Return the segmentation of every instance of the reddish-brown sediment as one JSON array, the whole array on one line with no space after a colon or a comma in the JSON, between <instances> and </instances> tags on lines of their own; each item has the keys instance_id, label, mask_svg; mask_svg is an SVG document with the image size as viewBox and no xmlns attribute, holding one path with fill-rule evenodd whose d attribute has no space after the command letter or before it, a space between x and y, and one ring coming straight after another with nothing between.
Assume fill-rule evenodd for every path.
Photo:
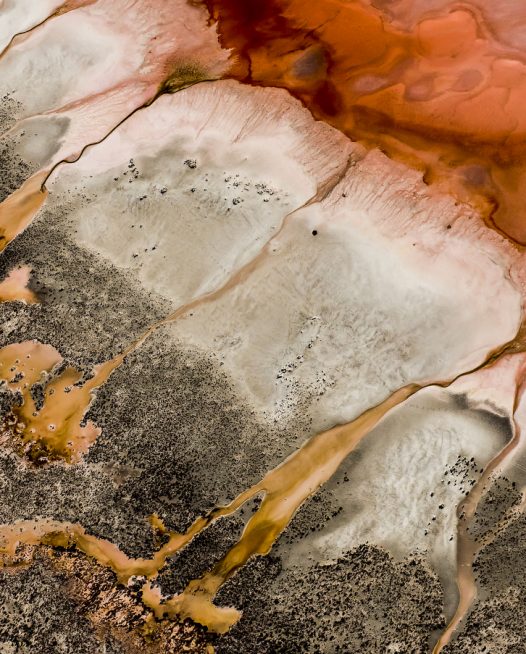
<instances>
[{"instance_id":1,"label":"reddish-brown sediment","mask_svg":"<svg viewBox=\"0 0 526 654\"><path fill-rule=\"evenodd\" d=\"M513 408L513 430L511 439L506 444L492 459L485 468L481 476L466 498L462 500L457 509L458 526L457 531L457 584L459 597L456 610L445 630L441 635L433 650L433 654L439 654L450 641L469 612L477 595L477 589L473 567L474 562L479 552L488 544L488 536L480 539L472 535L471 530L476 513L482 499L492 485L494 480L513 456L521 440L521 430L515 416L519 404L524 394L525 387L526 360L523 354L519 354L522 360L516 374L516 390ZM505 517L504 521L509 521L517 511L523 511L526 505L524 501L520 506L515 508ZM493 535L497 534L500 526L496 525L489 533Z\"/></svg>"},{"instance_id":2,"label":"reddish-brown sediment","mask_svg":"<svg viewBox=\"0 0 526 654\"><path fill-rule=\"evenodd\" d=\"M0 302L5 302L20 301L29 304L33 304L38 303L38 299L35 293L28 288L31 273L31 269L27 266L22 266L9 272L5 279L0 284Z\"/></svg>"},{"instance_id":3,"label":"reddish-brown sediment","mask_svg":"<svg viewBox=\"0 0 526 654\"><path fill-rule=\"evenodd\" d=\"M515 6L509 25L487 1L462 3L439 1L430 4L380 1L369 4L354 0L344 3L339 0L273 0L263 3L248 3L243 0L207 0L206 4L218 26L223 46L234 49L232 74L245 82L285 87L302 100L314 114L371 147L379 146L392 156L424 171L427 182L435 181L461 199L473 202L497 228L521 244L526 243L526 222L522 191L526 177L525 117L523 107L526 96L526 45L517 36L516 23L526 21L525 9Z\"/></svg>"}]
</instances>

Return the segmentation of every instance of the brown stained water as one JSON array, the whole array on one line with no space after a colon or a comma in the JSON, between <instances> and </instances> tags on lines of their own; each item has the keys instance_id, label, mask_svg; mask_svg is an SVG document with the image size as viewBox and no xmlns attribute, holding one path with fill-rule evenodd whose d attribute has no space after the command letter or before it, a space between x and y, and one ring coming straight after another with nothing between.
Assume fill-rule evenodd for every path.
<instances>
[{"instance_id":1,"label":"brown stained water","mask_svg":"<svg viewBox=\"0 0 526 654\"><path fill-rule=\"evenodd\" d=\"M101 433L92 421L82 422L93 400L93 391L102 385L123 360L123 354L95 367L87 380L80 371L70 367L56 371L63 357L51 346L32 341L25 343L10 345L0 350L0 378L7 382L8 389L21 394L21 402L13 406L5 421L4 428L4 439L11 439L13 446L33 462L40 464L59 459L71 463L77 462ZM45 385L41 406L37 406L31 387L42 381Z\"/></svg>"},{"instance_id":2,"label":"brown stained water","mask_svg":"<svg viewBox=\"0 0 526 654\"><path fill-rule=\"evenodd\" d=\"M50 346L44 346L35 341L28 341L23 343L6 346L0 350L0 375L11 391L23 394L29 393L32 386L41 380L44 373L51 370L54 366L61 362L62 358L58 352Z\"/></svg>"},{"instance_id":3,"label":"brown stained water","mask_svg":"<svg viewBox=\"0 0 526 654\"><path fill-rule=\"evenodd\" d=\"M0 252L17 236L28 226L41 208L46 200L47 196L47 191L43 186L47 178L48 174L45 170L32 176L16 191L3 201L0 205Z\"/></svg>"}]
</instances>

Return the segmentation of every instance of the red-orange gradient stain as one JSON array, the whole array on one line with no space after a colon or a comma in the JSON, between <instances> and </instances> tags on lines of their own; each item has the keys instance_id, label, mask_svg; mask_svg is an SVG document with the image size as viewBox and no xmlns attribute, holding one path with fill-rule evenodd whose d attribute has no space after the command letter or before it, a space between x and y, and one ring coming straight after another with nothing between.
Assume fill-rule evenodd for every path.
<instances>
[{"instance_id":1,"label":"red-orange gradient stain","mask_svg":"<svg viewBox=\"0 0 526 654\"><path fill-rule=\"evenodd\" d=\"M284 87L300 98L313 114L369 146L378 146L390 155L424 171L426 179L481 208L488 221L517 242L526 245L526 207L521 196L526 185L526 41L515 28L518 22L526 26L526 5L505 1L497 8L487 0L460 3L443 0L362 0L205 0L210 13L218 25L222 46L232 49L236 61L231 74L249 83Z\"/></svg>"}]
</instances>

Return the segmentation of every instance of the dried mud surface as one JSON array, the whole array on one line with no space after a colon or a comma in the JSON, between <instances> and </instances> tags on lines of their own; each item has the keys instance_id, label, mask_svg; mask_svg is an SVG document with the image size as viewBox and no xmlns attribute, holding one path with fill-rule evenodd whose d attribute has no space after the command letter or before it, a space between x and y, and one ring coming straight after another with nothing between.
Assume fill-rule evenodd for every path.
<instances>
[{"instance_id":1,"label":"dried mud surface","mask_svg":"<svg viewBox=\"0 0 526 654\"><path fill-rule=\"evenodd\" d=\"M29 340L62 360L22 393L18 359L0 387L0 654L239 654L429 654L520 654L526 643L525 517L520 466L507 478L498 468L486 479L485 474L520 433L515 413L522 396L522 367L497 369L495 386L511 386L510 407L451 390L455 377L401 385L394 391L383 380L382 356L411 371L413 335L395 312L394 332L382 331L393 307L379 308L369 327L367 308L338 290L325 296L316 266L306 274L320 303L296 307L303 261L315 243L336 262L357 259L357 270L375 250L368 244L383 232L370 231L356 250L339 248L344 229L331 241L330 211L339 219L350 207L337 204L362 183L381 218L398 220L401 253L408 238L404 210L421 220L412 246L427 246L425 218L435 219L420 179L404 187L404 168L390 168L395 194L365 186L388 161L347 142L342 161L330 162L330 146L322 148L326 169L287 172L298 188L275 190L262 181L233 175L186 158L177 173L188 189L165 187L163 167L179 143L122 170L108 166L99 178L66 191L59 189L0 255L0 281L19 269L30 278L19 301L0 301L0 347L3 352ZM298 23L298 2L272 0L265 11L249 13L237 2L192 2L187 6L212 12L207 32L209 77L196 65L168 57L160 90L174 92L197 81L229 75L250 84L286 87L318 116L371 146L371 129L388 126L379 143L394 157L426 172L426 182L442 181L453 169L463 178L448 190L471 196L511 239L521 241L522 231L511 221L498 176L510 163L494 159L494 142L470 156L452 137L436 151L461 158L440 166L419 155L424 138L417 129L378 110L376 90L370 107L358 83L376 57L357 64L354 90L348 98L338 85L351 55L344 47L342 61L333 61L341 36L331 32L331 2L319 3L328 28ZM277 207L257 236L254 263L228 251L232 261L213 274L205 267L222 256L219 241L201 254L202 288L225 277L225 302L191 302L186 314L156 278L145 273L157 244L133 254L133 266L118 265L119 247L103 249L106 201L116 216L134 206L129 219L163 210L163 221L186 211L180 226L189 232L220 203L226 225L235 231L238 211L252 235L252 206ZM24 107L7 94L0 101L0 204L62 148L65 124L14 123ZM35 418L52 401L53 384L73 370L75 383L63 389L65 413L71 410L80 431L92 429L93 438L72 458L45 449L32 456L18 410L32 398ZM390 40L383 64L390 81L405 80L407 112L434 83L420 84L410 66L396 66L396 58L413 47L399 24L384 35L377 8L351 2L343 8L372 29L374 46ZM521 273L509 272L519 259L479 222L473 233L474 250L494 266L487 283L498 286L518 315L494 324L511 331L519 314ZM449 643L438 649L437 640L447 627L458 599L453 569L463 527L473 542L476 594ZM301 366L315 344L328 359L339 347L332 325L363 346L350 370L317 370L314 384L302 386ZM315 152L321 138L332 146L328 131L289 100L276 111L285 139L309 125L316 132L308 146L291 138L293 155ZM194 529L196 534L146 576L118 571L108 552L146 562ZM276 294L286 331L279 367L270 355L274 316L261 318L261 300ZM465 354L497 365L502 355L524 352L520 337ZM323 402L338 382L358 390L343 414ZM430 275L416 291L416 314L443 300ZM117 361L79 408L67 402L70 393L88 386L103 365ZM234 141L242 140L263 115L260 97ZM462 208L449 197L442 205L461 221L460 238L470 238ZM185 275L184 244L169 268L174 284ZM466 519L461 509L480 484L486 484L473 516ZM377 349L376 368L361 381L355 369ZM235 108L246 88L228 80L223 87ZM135 181L140 191L155 189L156 197L126 195ZM293 226L274 242L265 231L279 233L291 214ZM373 262L371 279L388 279L378 260ZM279 65L270 63L288 44L294 46ZM333 411L321 430L319 404ZM89 553L75 529L84 530L93 546ZM257 392L272 398L265 410L255 400ZM460 35L472 24L460 9ZM272 393L265 394L263 376L272 377ZM385 398L372 406L358 394ZM355 313L332 309L347 301ZM181 315L182 327L162 320ZM34 159L25 155L38 135ZM188 106L199 113L198 101L191 94ZM264 142L255 129L254 152ZM415 321L425 341L427 323ZM438 348L429 369L442 363ZM234 29L251 22L250 35ZM66 4L51 20L75 8ZM255 269L261 286L249 286ZM453 228L444 217L441 233ZM299 122L286 123L289 110ZM189 52L200 52L198 39Z\"/></svg>"}]
</instances>

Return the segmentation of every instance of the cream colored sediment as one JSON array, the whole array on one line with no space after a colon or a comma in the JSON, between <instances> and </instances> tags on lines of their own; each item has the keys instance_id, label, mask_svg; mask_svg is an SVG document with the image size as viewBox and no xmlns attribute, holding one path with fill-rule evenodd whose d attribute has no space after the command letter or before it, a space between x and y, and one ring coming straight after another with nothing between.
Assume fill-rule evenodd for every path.
<instances>
[{"instance_id":1,"label":"cream colored sediment","mask_svg":"<svg viewBox=\"0 0 526 654\"><path fill-rule=\"evenodd\" d=\"M54 366L62 360L57 351L49 345L34 343L34 348L40 351L39 357L45 357L40 372L42 376L51 375L51 381L46 384L43 407L37 409L29 385L20 389L23 400L21 406L13 408L14 422L13 429L22 442L26 454L34 461L41 462L54 459L61 459L69 463L77 463L102 432L90 420L83 426L82 421L94 398L94 391L101 387L124 361L126 357L137 349L160 328L185 317L201 305L214 301L244 281L269 255L272 243L282 232L288 219L303 208L325 196L327 189L326 185L300 207L284 216L278 229L271 239L265 243L253 259L232 274L221 286L194 299L180 307L167 317L151 326L119 355L95 367L87 381L76 368L69 367L57 375L52 375ZM7 380L18 374L24 376L28 363L23 356L18 356L18 346L24 353L27 343L11 345L0 350L0 379ZM352 163L348 161L334 176L331 184L336 185ZM51 350L60 358L50 367L46 362ZM24 205L29 211L36 207L28 199ZM31 366L39 365L39 359L33 356ZM43 201L41 188L37 191L39 201ZM2 212L5 203L0 206L0 225ZM26 226L27 217L18 224Z\"/></svg>"}]
</instances>

